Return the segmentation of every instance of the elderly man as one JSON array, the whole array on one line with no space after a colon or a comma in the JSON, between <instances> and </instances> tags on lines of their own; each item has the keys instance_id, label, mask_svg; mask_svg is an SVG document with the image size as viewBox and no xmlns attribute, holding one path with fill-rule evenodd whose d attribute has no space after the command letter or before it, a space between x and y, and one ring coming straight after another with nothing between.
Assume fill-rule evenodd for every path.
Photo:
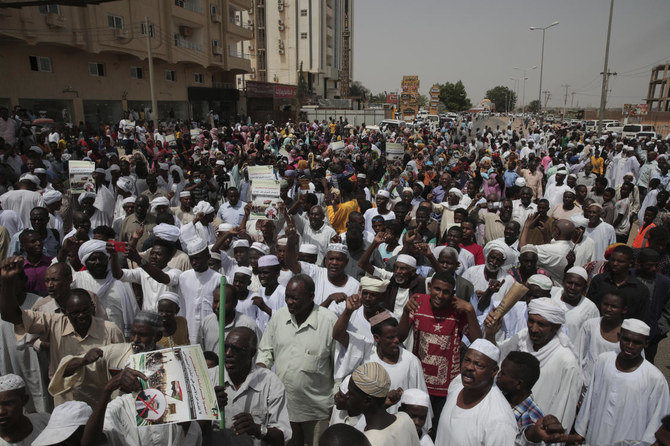
<instances>
[{"instance_id":1,"label":"elderly man","mask_svg":"<svg viewBox=\"0 0 670 446\"><path fill-rule=\"evenodd\" d=\"M613 444L621 441L634 439L643 441L649 444L655 441L655 433L661 425L661 420L670 409L670 399L667 382L662 373L641 355L647 343L650 330L648 325L637 319L625 319L621 327L620 338L620 352L607 352L600 355L596 363L589 387L575 425L575 431L590 444L597 445Z\"/></svg>"},{"instance_id":2,"label":"elderly man","mask_svg":"<svg viewBox=\"0 0 670 446\"><path fill-rule=\"evenodd\" d=\"M382 365L375 362L370 362L357 367L352 374L349 384L347 395L349 410L351 416L364 415L366 421L365 434L372 445L402 446L420 446L419 440L413 421L406 413L400 412L394 415L387 412L385 408L385 404L391 385L391 379Z\"/></svg>"},{"instance_id":3,"label":"elderly man","mask_svg":"<svg viewBox=\"0 0 670 446\"><path fill-rule=\"evenodd\" d=\"M521 331L505 341L500 345L502 358L512 351L525 351L535 356L540 362L540 377L532 389L537 403L543 413L550 413L556 416L564 428L571 427L575 417L577 404L583 383L581 368L569 338L561 330L561 326L566 322L564 309L552 299L544 297L531 300L528 304L528 317L527 328ZM493 342L499 327L486 324L486 337Z\"/></svg>"},{"instance_id":4,"label":"elderly man","mask_svg":"<svg viewBox=\"0 0 670 446\"><path fill-rule=\"evenodd\" d=\"M274 366L277 374L286 387L290 420L293 436L288 445L315 445L323 430L328 426L334 386L333 372L334 362L337 352L337 344L332 337L332 331L337 318L333 313L315 303L315 284L311 277L304 274L298 274L290 280L286 289L286 305L275 312L269 322L260 344L257 359L258 365L268 368Z\"/></svg>"},{"instance_id":5,"label":"elderly man","mask_svg":"<svg viewBox=\"0 0 670 446\"><path fill-rule=\"evenodd\" d=\"M130 327L136 313L139 309L132 289L130 285L114 278L111 271L110 258L106 248L107 242L100 240L92 239L82 244L79 249L79 259L86 270L73 273L72 288L81 288L96 294L103 304L109 320L117 325L127 338L130 332Z\"/></svg>"},{"instance_id":6,"label":"elderly man","mask_svg":"<svg viewBox=\"0 0 670 446\"><path fill-rule=\"evenodd\" d=\"M500 350L488 340L478 339L473 342L463 358L460 375L450 384L447 400L439 420L435 446L444 446L452 444L467 445L513 445L517 435L517 425L512 409L500 390L493 385L499 369L498 364L500 356Z\"/></svg>"},{"instance_id":7,"label":"elderly man","mask_svg":"<svg viewBox=\"0 0 670 446\"><path fill-rule=\"evenodd\" d=\"M219 408L225 408L226 424L229 435L226 444L235 445L251 444L258 446L266 444L273 445L282 445L290 441L292 434L289 418L286 393L283 383L272 371L254 364L257 351L257 340L255 332L247 327L237 327L232 329L225 339L226 371L224 385L218 385L218 365L209 370L219 401Z\"/></svg>"},{"instance_id":8,"label":"elderly man","mask_svg":"<svg viewBox=\"0 0 670 446\"><path fill-rule=\"evenodd\" d=\"M0 377L0 421L0 444L5 445L18 445L25 446L29 445L37 438L47 425L50 417L49 413L40 413L24 414L24 406L28 403L29 395L26 390L26 385L23 378L15 374L8 374Z\"/></svg>"},{"instance_id":9,"label":"elderly man","mask_svg":"<svg viewBox=\"0 0 670 446\"><path fill-rule=\"evenodd\" d=\"M567 256L571 248L571 238L575 228L574 224L569 220L557 220L553 226L552 241L544 244L534 245L537 250L538 260L537 265L549 273L555 285L561 286L566 267L568 263ZM528 218L519 239L519 250L527 245L528 235L531 228L541 219L538 213Z\"/></svg>"},{"instance_id":10,"label":"elderly man","mask_svg":"<svg viewBox=\"0 0 670 446\"><path fill-rule=\"evenodd\" d=\"M582 326L587 320L600 317L600 313L598 308L592 301L585 297L587 287L588 275L587 271L583 267L575 266L566 271L562 288L556 287L552 289L551 297L564 308L566 321L564 327L572 343L576 346L580 330Z\"/></svg>"}]
</instances>

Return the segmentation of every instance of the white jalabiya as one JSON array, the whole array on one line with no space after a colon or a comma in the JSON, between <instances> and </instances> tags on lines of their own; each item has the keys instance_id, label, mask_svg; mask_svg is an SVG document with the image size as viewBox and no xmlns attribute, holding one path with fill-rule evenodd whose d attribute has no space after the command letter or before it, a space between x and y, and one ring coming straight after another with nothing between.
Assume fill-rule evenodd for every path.
<instances>
[{"instance_id":1,"label":"white jalabiya","mask_svg":"<svg viewBox=\"0 0 670 446\"><path fill-rule=\"evenodd\" d=\"M347 281L344 285L340 287L333 284L328 280L327 271L326 267L321 267L301 261L300 263L302 271L302 273L306 274L313 278L316 287L315 294L314 303L319 305L333 293L344 293L348 296L357 293L360 283L359 281L350 276L347 276Z\"/></svg>"},{"instance_id":2,"label":"white jalabiya","mask_svg":"<svg viewBox=\"0 0 670 446\"><path fill-rule=\"evenodd\" d=\"M581 391L583 383L582 375L576 355L572 350L573 346L566 335L560 332L542 348L536 351L528 335L528 329L524 329L500 345L501 355L501 361L512 351L522 351L530 353L540 361L540 377L532 389L536 401L543 413L555 415L563 426L572 426L576 412L576 407Z\"/></svg>"},{"instance_id":3,"label":"white jalabiya","mask_svg":"<svg viewBox=\"0 0 670 446\"><path fill-rule=\"evenodd\" d=\"M518 428L511 406L497 387L493 386L484 398L472 408L464 409L457 406L458 396L464 387L460 375L450 383L447 398L439 420L435 446L509 446L514 444Z\"/></svg>"},{"instance_id":4,"label":"white jalabiya","mask_svg":"<svg viewBox=\"0 0 670 446\"><path fill-rule=\"evenodd\" d=\"M189 335L189 339L192 344L197 343L197 339L201 322L208 315L213 313L212 307L213 299L213 294L216 287L220 285L221 275L217 272L208 268L207 270L201 273L192 269L182 273L179 278L179 284L178 288L182 303L180 306L180 314L183 314L187 321Z\"/></svg>"},{"instance_id":5,"label":"white jalabiya","mask_svg":"<svg viewBox=\"0 0 670 446\"><path fill-rule=\"evenodd\" d=\"M617 352L607 352L600 355L595 365L592 378L575 424L575 431L586 438L586 444L597 445L609 445L626 440L639 440L650 444L655 442L655 433L661 425L661 419L667 414L670 407L670 396L666 379L654 365L645 360L636 370L628 373L618 370L616 366Z\"/></svg>"},{"instance_id":6,"label":"white jalabiya","mask_svg":"<svg viewBox=\"0 0 670 446\"><path fill-rule=\"evenodd\" d=\"M369 429L364 431L365 436L367 437L371 445L398 446L420 446L419 438L416 432L415 426L411 418L404 411L396 414L396 420L386 428L382 429Z\"/></svg>"},{"instance_id":7,"label":"white jalabiya","mask_svg":"<svg viewBox=\"0 0 670 446\"><path fill-rule=\"evenodd\" d=\"M595 251L593 256L593 260L605 260L604 254L608 246L616 242L616 235L613 226L603 221L599 225L594 228L587 227L585 231L584 236L592 239L595 244Z\"/></svg>"},{"instance_id":8,"label":"white jalabiya","mask_svg":"<svg viewBox=\"0 0 670 446\"><path fill-rule=\"evenodd\" d=\"M61 216L57 214L53 214L49 213L49 223L47 224L47 228L51 228L56 230L59 234L59 240L61 244L64 236L64 224Z\"/></svg>"},{"instance_id":9,"label":"white jalabiya","mask_svg":"<svg viewBox=\"0 0 670 446\"><path fill-rule=\"evenodd\" d=\"M130 328L133 322L135 315L139 310L133 291L130 285L119 280L115 280L110 271L105 279L96 279L91 275L89 271L80 271L73 274L72 288L82 288L98 295L104 306L109 320L115 323L128 339L130 332Z\"/></svg>"},{"instance_id":10,"label":"white jalabiya","mask_svg":"<svg viewBox=\"0 0 670 446\"><path fill-rule=\"evenodd\" d=\"M258 311L258 307L252 303L252 296L256 294L248 290L247 296L243 299L238 296L238 301L235 309L241 313L246 315L255 321L257 316ZM232 283L231 281L227 283Z\"/></svg>"},{"instance_id":11,"label":"white jalabiya","mask_svg":"<svg viewBox=\"0 0 670 446\"><path fill-rule=\"evenodd\" d=\"M265 287L261 287L258 293L253 294L262 297L266 304L272 311L273 313L282 307L286 305L285 300L285 292L286 288L279 284L270 295L266 295ZM255 322L262 333L263 333L271 316L264 311L258 308L256 319Z\"/></svg>"},{"instance_id":12,"label":"white jalabiya","mask_svg":"<svg viewBox=\"0 0 670 446\"><path fill-rule=\"evenodd\" d=\"M164 291L178 292L179 277L182 271L168 267L165 267L162 271L169 276L169 284L164 284L159 282L152 278L147 272L140 268L130 269L123 269L123 274L120 280L124 282L137 283L141 285L143 296L143 300L142 309L149 311L157 311L158 298Z\"/></svg>"},{"instance_id":13,"label":"white jalabiya","mask_svg":"<svg viewBox=\"0 0 670 446\"><path fill-rule=\"evenodd\" d=\"M620 344L617 342L611 342L602 337L600 327L602 319L601 316L584 322L580 330L576 344L580 366L582 370L585 384L589 385L593 372L594 365L601 353L610 352L620 353Z\"/></svg>"},{"instance_id":14,"label":"white jalabiya","mask_svg":"<svg viewBox=\"0 0 670 446\"><path fill-rule=\"evenodd\" d=\"M0 196L0 202L4 210L12 210L16 212L21 219L24 227L31 227L30 218L30 212L35 207L44 207L44 201L41 194L37 192L28 190L11 190Z\"/></svg>"},{"instance_id":15,"label":"white jalabiya","mask_svg":"<svg viewBox=\"0 0 670 446\"><path fill-rule=\"evenodd\" d=\"M567 334L571 342L576 346L580 330L583 324L588 320L599 317L600 313L596 305L589 299L583 296L576 306L571 305L561 300L563 292L563 288L559 287L554 287L551 291L551 298L561 306L565 311L566 322L562 328L563 332Z\"/></svg>"}]
</instances>

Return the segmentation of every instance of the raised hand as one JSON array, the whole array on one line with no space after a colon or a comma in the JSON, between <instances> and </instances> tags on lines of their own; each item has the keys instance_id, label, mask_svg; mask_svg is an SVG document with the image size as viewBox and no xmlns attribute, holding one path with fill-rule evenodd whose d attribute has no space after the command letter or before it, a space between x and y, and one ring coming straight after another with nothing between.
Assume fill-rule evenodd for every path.
<instances>
[{"instance_id":1,"label":"raised hand","mask_svg":"<svg viewBox=\"0 0 670 446\"><path fill-rule=\"evenodd\" d=\"M24 269L24 258L21 256L14 256L6 259L0 264L0 277L4 280L12 280L20 276Z\"/></svg>"}]
</instances>

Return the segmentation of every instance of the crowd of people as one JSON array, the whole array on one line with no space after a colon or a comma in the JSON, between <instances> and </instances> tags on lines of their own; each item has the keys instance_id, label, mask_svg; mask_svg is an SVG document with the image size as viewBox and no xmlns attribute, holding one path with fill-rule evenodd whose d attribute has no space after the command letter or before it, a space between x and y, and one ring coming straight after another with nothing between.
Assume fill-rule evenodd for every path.
<instances>
[{"instance_id":1,"label":"crowd of people","mask_svg":"<svg viewBox=\"0 0 670 446\"><path fill-rule=\"evenodd\" d=\"M568 444L609 445L670 445L670 396L666 378L654 364L659 344L670 330L670 139L630 139L531 120L445 121L438 125L372 128L332 118L323 122L253 123L152 127L129 116L93 135L53 129L26 145L17 120L0 109L0 326L3 335L0 362L0 445L174 445L227 444L387 446ZM128 367L131 355L192 344L201 345L220 407L225 414L225 429L205 421L137 428L134 396L147 376ZM253 166L269 166L280 190L271 219L256 217ZM68 174L71 161L94 162L90 191L73 195ZM404 154L386 153L389 143L401 143ZM221 341L226 358L218 357Z\"/></svg>"}]
</instances>

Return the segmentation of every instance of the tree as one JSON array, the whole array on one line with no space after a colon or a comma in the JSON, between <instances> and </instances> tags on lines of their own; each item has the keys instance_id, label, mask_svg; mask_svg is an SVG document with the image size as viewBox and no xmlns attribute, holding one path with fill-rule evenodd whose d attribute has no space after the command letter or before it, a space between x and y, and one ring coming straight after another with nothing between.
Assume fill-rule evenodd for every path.
<instances>
[{"instance_id":1,"label":"tree","mask_svg":"<svg viewBox=\"0 0 670 446\"><path fill-rule=\"evenodd\" d=\"M460 80L455 83L446 82L445 84L438 84L440 89L440 100L445 106L448 111L462 111L471 108L471 101L467 98L467 94L464 86L461 80Z\"/></svg>"},{"instance_id":2,"label":"tree","mask_svg":"<svg viewBox=\"0 0 670 446\"><path fill-rule=\"evenodd\" d=\"M419 108L425 108L429 105L429 101L427 96L425 95L420 94L418 97L418 104Z\"/></svg>"},{"instance_id":3,"label":"tree","mask_svg":"<svg viewBox=\"0 0 670 446\"><path fill-rule=\"evenodd\" d=\"M303 103L308 92L308 88L303 71L303 65L301 61L300 63L298 74L297 91L297 95L298 107L302 106Z\"/></svg>"},{"instance_id":4,"label":"tree","mask_svg":"<svg viewBox=\"0 0 670 446\"><path fill-rule=\"evenodd\" d=\"M353 81L350 86L350 97L359 97L364 100L368 98L371 93L369 89L364 86L361 82L357 81Z\"/></svg>"},{"instance_id":5,"label":"tree","mask_svg":"<svg viewBox=\"0 0 670 446\"><path fill-rule=\"evenodd\" d=\"M495 106L495 110L498 112L513 110L517 100L516 93L512 90L505 86L496 86L486 92L486 96Z\"/></svg>"},{"instance_id":6,"label":"tree","mask_svg":"<svg viewBox=\"0 0 670 446\"><path fill-rule=\"evenodd\" d=\"M540 103L538 99L531 101L525 108L526 112L532 113L536 113L539 112L540 108Z\"/></svg>"},{"instance_id":7,"label":"tree","mask_svg":"<svg viewBox=\"0 0 670 446\"><path fill-rule=\"evenodd\" d=\"M384 92L380 92L376 94L370 94L369 97L369 102L372 103L386 103L387 97L386 93Z\"/></svg>"}]
</instances>

